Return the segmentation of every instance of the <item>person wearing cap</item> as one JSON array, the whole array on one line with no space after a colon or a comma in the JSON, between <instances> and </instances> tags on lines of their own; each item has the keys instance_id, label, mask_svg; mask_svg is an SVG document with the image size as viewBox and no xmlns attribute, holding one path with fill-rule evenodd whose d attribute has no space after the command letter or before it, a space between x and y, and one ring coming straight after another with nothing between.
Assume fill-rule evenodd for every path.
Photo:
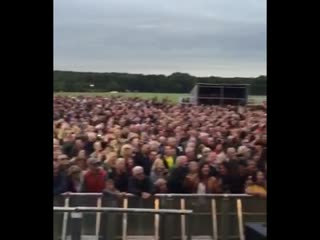
<instances>
[{"instance_id":1,"label":"person wearing cap","mask_svg":"<svg viewBox=\"0 0 320 240\"><path fill-rule=\"evenodd\" d=\"M102 192L105 188L105 180L107 176L107 173L100 167L101 163L98 159L94 158L89 158L88 160L88 164L89 170L85 173L84 177L83 188L83 192L91 192L95 193L98 192Z\"/></svg>"}]
</instances>

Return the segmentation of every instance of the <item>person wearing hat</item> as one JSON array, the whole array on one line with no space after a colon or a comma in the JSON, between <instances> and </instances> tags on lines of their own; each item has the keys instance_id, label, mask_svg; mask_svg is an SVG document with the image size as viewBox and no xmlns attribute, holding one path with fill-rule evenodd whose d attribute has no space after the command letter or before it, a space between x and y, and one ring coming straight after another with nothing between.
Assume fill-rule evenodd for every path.
<instances>
[{"instance_id":1,"label":"person wearing hat","mask_svg":"<svg viewBox=\"0 0 320 240\"><path fill-rule=\"evenodd\" d=\"M84 177L83 188L83 192L90 192L94 193L101 192L105 189L105 180L107 176L107 175L106 171L101 168L101 162L96 158L89 158L88 161L88 170L85 174Z\"/></svg>"}]
</instances>

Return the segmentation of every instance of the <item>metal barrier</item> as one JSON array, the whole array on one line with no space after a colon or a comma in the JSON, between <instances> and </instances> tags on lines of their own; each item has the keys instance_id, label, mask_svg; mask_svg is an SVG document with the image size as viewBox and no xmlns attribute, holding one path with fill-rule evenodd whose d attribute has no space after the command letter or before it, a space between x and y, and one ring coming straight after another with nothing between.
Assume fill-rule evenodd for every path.
<instances>
[{"instance_id":1,"label":"metal barrier","mask_svg":"<svg viewBox=\"0 0 320 240\"><path fill-rule=\"evenodd\" d=\"M81 240L82 218L83 218L82 213L88 213L92 212L97 214L100 213L121 213L126 214L130 213L149 214L158 215L162 221L160 225L161 232L154 233L158 236L155 240L164 240L168 239L166 233L165 228L166 222L165 223L166 215L177 214L186 217L189 225L191 226L192 210L183 210L161 209L156 210L150 209L121 208L101 207L53 207L53 212L62 212L65 214L71 213L71 240ZM115 239L115 235L105 234L101 235L102 239L108 240ZM187 232L186 240L191 240L191 232ZM95 236L97 240L100 239L100 234L99 233ZM122 239L127 239L127 236L122 236ZM64 220L63 225L65 226L67 223L64 222L68 220ZM65 234L62 238L63 239L67 238ZM100 222L99 222L95 224L100 226ZM155 231L159 231L158 227ZM159 225L159 222L156 223Z\"/></svg>"},{"instance_id":2,"label":"metal barrier","mask_svg":"<svg viewBox=\"0 0 320 240\"><path fill-rule=\"evenodd\" d=\"M98 208L105 207L121 207L122 209L139 208L158 210L163 209L189 209L193 210L194 224L187 226L186 215L163 217L171 228L167 228L166 231L171 238L166 239L176 239L186 240L187 232L191 232L193 236L209 236L214 240L222 239L220 240L235 239L244 240L244 224L247 222L266 222L266 199L258 198L245 194L156 194L152 199L146 200L136 197L132 197L120 198L104 196L99 193L74 193L55 198L55 205L64 207L81 206L89 206ZM159 213L155 213L153 217L149 215L142 218L138 216L129 216L124 211L120 217L114 217L114 221L107 227L114 231L116 236L120 239L126 240L128 235L152 235L155 239L159 239L159 217ZM101 231L101 212L97 212L94 216L88 217L88 227L83 231L97 237ZM62 229L57 231L63 240L68 233L66 220L69 214L65 212L63 218L56 224L61 227L61 220L63 222Z\"/></svg>"}]
</instances>

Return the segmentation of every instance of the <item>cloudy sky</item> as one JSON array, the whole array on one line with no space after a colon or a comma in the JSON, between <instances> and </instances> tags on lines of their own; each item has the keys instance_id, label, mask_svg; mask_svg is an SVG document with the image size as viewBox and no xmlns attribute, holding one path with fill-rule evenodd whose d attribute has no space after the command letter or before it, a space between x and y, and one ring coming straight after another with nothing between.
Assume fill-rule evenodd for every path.
<instances>
[{"instance_id":1,"label":"cloudy sky","mask_svg":"<svg viewBox=\"0 0 320 240\"><path fill-rule=\"evenodd\" d=\"M153 74L170 74L174 72L183 72L198 76L240 76L255 77L266 73L266 0L54 0L54 70L61 70L111 72L123 72Z\"/></svg>"}]
</instances>

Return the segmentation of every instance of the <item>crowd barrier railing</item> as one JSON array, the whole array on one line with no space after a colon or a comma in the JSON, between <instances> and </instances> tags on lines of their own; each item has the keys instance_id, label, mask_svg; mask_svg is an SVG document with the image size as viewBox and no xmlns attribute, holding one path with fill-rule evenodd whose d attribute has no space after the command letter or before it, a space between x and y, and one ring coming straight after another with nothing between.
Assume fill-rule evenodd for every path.
<instances>
[{"instance_id":1,"label":"crowd barrier railing","mask_svg":"<svg viewBox=\"0 0 320 240\"><path fill-rule=\"evenodd\" d=\"M53 212L62 212L65 214L71 213L71 230L72 228L71 236L71 240L81 240L82 218L82 213L86 213L90 212L97 213L104 213L108 214L113 213L119 213L128 214L133 213L158 215L162 221L160 227L161 231L157 233L158 235L157 240L166 240L167 238L165 233L166 231L165 223L165 219L167 215L176 214L184 216L188 219L189 224L191 224L192 214L193 210L183 210L161 209L156 210L152 209L145 209L137 208L139 209L131 208L124 209L124 208L100 207L53 207ZM191 232L187 232L186 240L192 240ZM104 235L104 239L114 239L114 236ZM100 235L96 235L96 240L100 239ZM127 239L126 235L123 239ZM63 236L65 238L67 237Z\"/></svg>"},{"instance_id":2,"label":"crowd barrier railing","mask_svg":"<svg viewBox=\"0 0 320 240\"><path fill-rule=\"evenodd\" d=\"M173 238L187 240L187 232L191 232L192 236L209 236L214 240L220 240L235 239L244 240L244 226L246 222L266 222L266 199L258 198L245 194L157 194L147 200L132 196L127 196L123 198L119 198L112 196L106 196L100 193L70 193L54 199L56 207L94 207L98 209L105 207L120 207L125 210L130 208L159 210L164 209L178 209L182 211L190 208L193 212L194 219L192 225L187 224L186 215L174 216L170 216L166 217L166 221L170 227L165 231ZM143 219L138 216L128 216L128 213L124 212L119 216L114 218L115 220L104 226L115 231L114 236L118 239L126 240L128 235L152 235L155 239L159 239L159 227L160 215L156 212L153 217L145 216ZM102 219L101 212L97 211L87 222L87 226L84 232L98 237L101 233ZM64 212L63 217L58 224L63 227L58 231L62 240L66 240L68 233L68 218L70 217L68 212Z\"/></svg>"}]
</instances>

